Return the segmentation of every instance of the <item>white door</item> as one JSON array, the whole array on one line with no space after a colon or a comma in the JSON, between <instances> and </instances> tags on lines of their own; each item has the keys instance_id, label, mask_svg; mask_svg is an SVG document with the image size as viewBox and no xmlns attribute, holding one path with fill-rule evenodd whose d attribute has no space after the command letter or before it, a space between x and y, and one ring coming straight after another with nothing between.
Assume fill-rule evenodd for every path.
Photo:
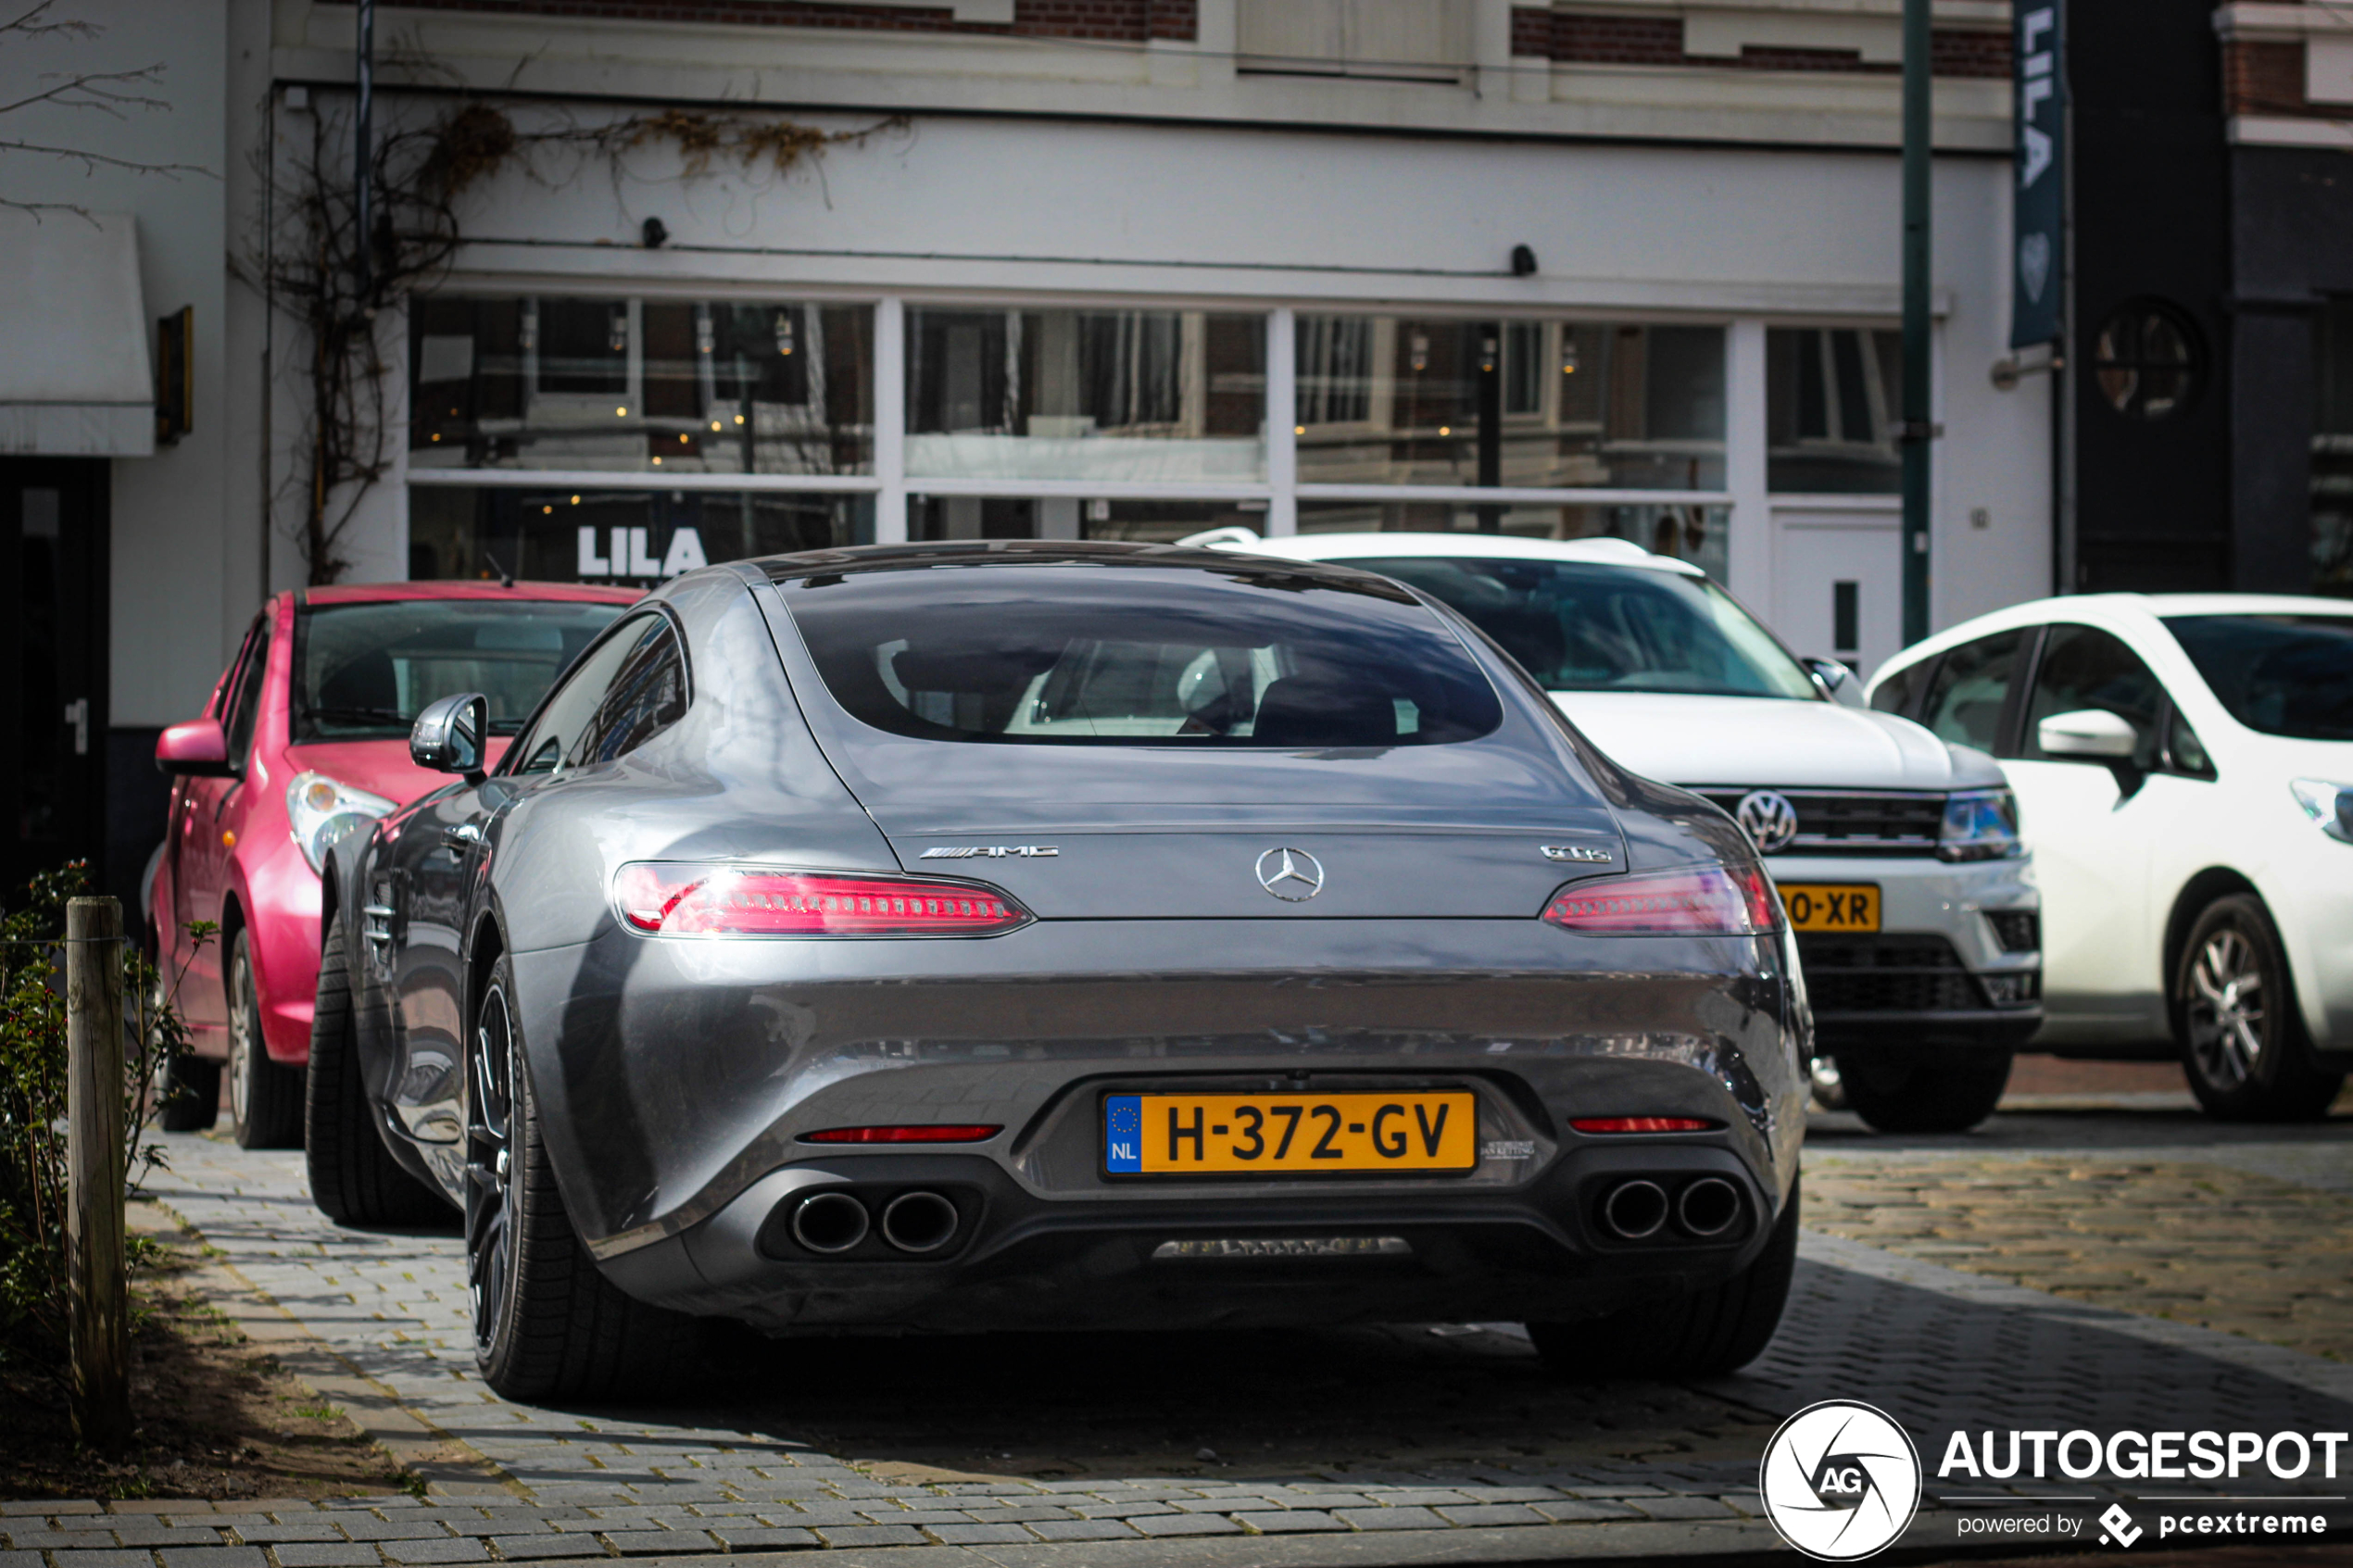
<instances>
[{"instance_id":1,"label":"white door","mask_svg":"<svg viewBox=\"0 0 2353 1568\"><path fill-rule=\"evenodd\" d=\"M1799 656L1838 658L1866 678L1901 646L1901 513L1893 506L1869 509L1776 509L1772 628Z\"/></svg>"}]
</instances>

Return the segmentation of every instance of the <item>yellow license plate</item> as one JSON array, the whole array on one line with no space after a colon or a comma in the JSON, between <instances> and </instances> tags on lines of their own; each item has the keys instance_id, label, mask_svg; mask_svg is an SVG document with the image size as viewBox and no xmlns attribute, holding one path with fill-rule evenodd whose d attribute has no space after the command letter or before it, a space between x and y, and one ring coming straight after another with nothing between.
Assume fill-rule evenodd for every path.
<instances>
[{"instance_id":1,"label":"yellow license plate","mask_svg":"<svg viewBox=\"0 0 2353 1568\"><path fill-rule=\"evenodd\" d=\"M1782 884L1779 888L1793 931L1804 932L1870 933L1881 930L1880 889L1877 884Z\"/></svg>"},{"instance_id":2,"label":"yellow license plate","mask_svg":"<svg viewBox=\"0 0 2353 1568\"><path fill-rule=\"evenodd\" d=\"M1465 1172L1476 1166L1476 1097L1468 1091L1419 1091L1390 1094L1252 1095L1130 1094L1107 1096L1104 1101L1105 1170L1114 1174L1269 1173L1306 1175L1362 1172Z\"/></svg>"}]
</instances>

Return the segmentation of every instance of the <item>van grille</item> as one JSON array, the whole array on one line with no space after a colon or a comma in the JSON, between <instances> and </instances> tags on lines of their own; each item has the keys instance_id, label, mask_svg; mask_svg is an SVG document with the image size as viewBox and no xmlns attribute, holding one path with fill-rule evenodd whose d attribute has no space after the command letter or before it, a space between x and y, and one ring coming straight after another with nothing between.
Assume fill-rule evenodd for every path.
<instances>
[{"instance_id":1,"label":"van grille","mask_svg":"<svg viewBox=\"0 0 2353 1568\"><path fill-rule=\"evenodd\" d=\"M1774 853L1869 856L1933 854L1944 815L1945 796L1936 792L1871 792L1785 788L1773 791L1788 799L1797 815L1799 831L1791 843ZM1736 817L1739 802L1752 791L1747 787L1703 786L1695 792Z\"/></svg>"},{"instance_id":2,"label":"van grille","mask_svg":"<svg viewBox=\"0 0 2353 1568\"><path fill-rule=\"evenodd\" d=\"M1818 1018L1854 1013L1970 1011L1987 1009L1989 1000L1945 938L1932 935L1849 936L1799 933L1797 941L1810 1004ZM2030 983L2021 1002L2031 1002L2039 987Z\"/></svg>"}]
</instances>

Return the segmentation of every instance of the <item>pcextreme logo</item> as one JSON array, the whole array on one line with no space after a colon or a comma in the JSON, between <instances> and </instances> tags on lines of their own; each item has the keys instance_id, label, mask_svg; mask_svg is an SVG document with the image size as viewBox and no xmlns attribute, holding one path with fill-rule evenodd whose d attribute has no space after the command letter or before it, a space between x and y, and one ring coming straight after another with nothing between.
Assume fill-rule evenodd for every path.
<instances>
[{"instance_id":1,"label":"pcextreme logo","mask_svg":"<svg viewBox=\"0 0 2353 1568\"><path fill-rule=\"evenodd\" d=\"M1806 1408L1788 1419L1768 1440L1760 1471L1760 1490L1768 1520L1788 1544L1805 1555L1825 1562L1851 1562L1872 1556L1894 1542L1911 1522L1919 1503L1923 1467L1917 1449L1902 1426L1879 1409L1857 1401L1826 1400Z\"/></svg>"}]
</instances>

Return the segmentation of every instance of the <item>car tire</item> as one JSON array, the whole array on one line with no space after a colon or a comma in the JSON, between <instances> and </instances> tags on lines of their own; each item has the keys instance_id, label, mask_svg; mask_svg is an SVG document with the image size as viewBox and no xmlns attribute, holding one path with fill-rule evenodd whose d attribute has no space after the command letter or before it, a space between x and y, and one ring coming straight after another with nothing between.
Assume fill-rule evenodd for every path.
<instances>
[{"instance_id":1,"label":"car tire","mask_svg":"<svg viewBox=\"0 0 2353 1568\"><path fill-rule=\"evenodd\" d=\"M2208 1115L2220 1120L2242 1122L2305 1122L2324 1116L2344 1083L2345 1073L2323 1069L2314 1058L2277 932L2260 898L2237 893L2208 903L2193 926L2174 976L2173 1024L2189 1085Z\"/></svg>"},{"instance_id":2,"label":"car tire","mask_svg":"<svg viewBox=\"0 0 2353 1568\"><path fill-rule=\"evenodd\" d=\"M404 1168L386 1147L367 1098L358 1050L349 958L340 921L330 923L321 954L305 1095L304 1143L313 1204L336 1224L351 1226L410 1226L447 1223L453 1206L439 1193Z\"/></svg>"},{"instance_id":3,"label":"car tire","mask_svg":"<svg viewBox=\"0 0 2353 1568\"><path fill-rule=\"evenodd\" d=\"M1793 1273L1801 1208L1800 1185L1794 1183L1763 1252L1733 1278L1667 1301L1650 1301L1596 1319L1527 1323L1529 1334L1550 1372L1577 1381L1598 1382L1637 1378L1680 1379L1729 1374L1756 1358L1771 1340L1781 1318Z\"/></svg>"},{"instance_id":4,"label":"car tire","mask_svg":"<svg viewBox=\"0 0 2353 1568\"><path fill-rule=\"evenodd\" d=\"M225 981L228 999L229 1053L225 1070L230 1076L232 1132L240 1148L268 1149L300 1147L303 1134L304 1070L280 1064L270 1059L263 1035L248 933L240 929L232 941Z\"/></svg>"},{"instance_id":5,"label":"car tire","mask_svg":"<svg viewBox=\"0 0 2353 1568\"><path fill-rule=\"evenodd\" d=\"M466 1086L466 1248L478 1367L487 1386L507 1399L535 1400L607 1398L678 1389L695 1373L696 1325L692 1318L639 1301L608 1282L579 1239L553 1174L513 1006L512 969L502 955L485 984L468 1046Z\"/></svg>"},{"instance_id":6,"label":"car tire","mask_svg":"<svg viewBox=\"0 0 2353 1568\"><path fill-rule=\"evenodd\" d=\"M1848 1052L1838 1057L1847 1104L1873 1131L1889 1134L1957 1133L1972 1129L1992 1115L2003 1096L2011 1072L2012 1055L2003 1052L1952 1058L1908 1059L1896 1053Z\"/></svg>"}]
</instances>

